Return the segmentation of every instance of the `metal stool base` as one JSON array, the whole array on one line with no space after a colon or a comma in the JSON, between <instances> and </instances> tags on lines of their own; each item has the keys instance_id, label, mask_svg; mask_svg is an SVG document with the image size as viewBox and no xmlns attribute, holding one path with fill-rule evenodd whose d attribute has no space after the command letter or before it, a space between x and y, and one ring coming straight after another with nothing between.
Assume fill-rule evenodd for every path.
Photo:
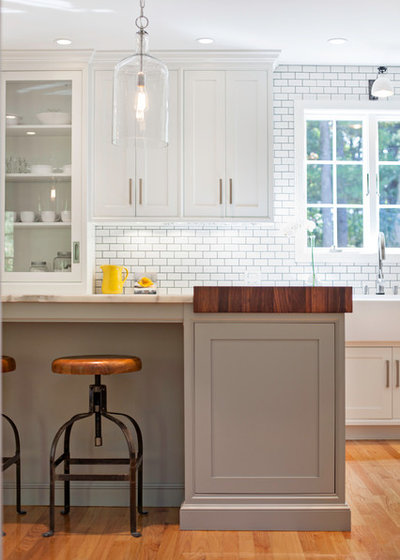
<instances>
[{"instance_id":1,"label":"metal stool base","mask_svg":"<svg viewBox=\"0 0 400 560\"><path fill-rule=\"evenodd\" d=\"M60 428L53 439L50 456L50 511L49 530L43 533L43 537L50 537L54 535L55 529L55 480L64 481L64 508L61 514L66 516L70 511L70 481L129 481L130 493L130 531L132 536L137 537L141 536L136 527L136 470L138 481L137 509L139 514L147 514L143 509L143 440L140 428L136 421L129 415L115 412L108 413L106 403L106 386L101 384L99 375L95 375L95 384L89 386L89 412L75 415ZM70 438L73 425L78 421L95 415L95 446L102 446L102 419L105 418L118 426L124 435L128 448L129 458L71 458L70 453ZM71 465L129 465L129 471L125 474L71 474L70 469ZM132 435L125 423L115 416L121 416L127 419L131 424L136 433L138 444L137 456ZM56 459L56 453L58 442L64 433L64 452ZM57 474L55 468L63 463L63 473Z\"/></svg>"},{"instance_id":2,"label":"metal stool base","mask_svg":"<svg viewBox=\"0 0 400 560\"><path fill-rule=\"evenodd\" d=\"M11 418L4 414L1 416L8 422L11 427L13 431L15 442L15 452L13 456L9 457L2 457L2 470L3 472L10 467L15 464L16 466L16 509L17 513L23 515L27 512L21 509L21 471L20 448L20 441L19 434L17 428L15 424L11 419Z\"/></svg>"}]
</instances>

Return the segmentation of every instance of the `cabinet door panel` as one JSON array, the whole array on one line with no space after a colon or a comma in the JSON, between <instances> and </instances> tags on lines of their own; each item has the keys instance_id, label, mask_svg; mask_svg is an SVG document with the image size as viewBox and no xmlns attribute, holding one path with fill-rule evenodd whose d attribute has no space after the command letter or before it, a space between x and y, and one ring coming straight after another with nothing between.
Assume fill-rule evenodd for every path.
<instances>
[{"instance_id":1,"label":"cabinet door panel","mask_svg":"<svg viewBox=\"0 0 400 560\"><path fill-rule=\"evenodd\" d=\"M226 86L227 100L226 158L227 164L227 215L241 217L268 216L268 118L267 95L267 72L261 71L229 71L227 75L227 82Z\"/></svg>"},{"instance_id":2,"label":"cabinet door panel","mask_svg":"<svg viewBox=\"0 0 400 560\"><path fill-rule=\"evenodd\" d=\"M393 418L400 418L400 348L393 348L393 409Z\"/></svg>"},{"instance_id":3,"label":"cabinet door panel","mask_svg":"<svg viewBox=\"0 0 400 560\"><path fill-rule=\"evenodd\" d=\"M169 123L168 132L169 140L168 147L163 149L146 149L138 148L136 155L136 216L178 216L178 189L179 185L178 176L178 71L169 71Z\"/></svg>"},{"instance_id":4,"label":"cabinet door panel","mask_svg":"<svg viewBox=\"0 0 400 560\"><path fill-rule=\"evenodd\" d=\"M203 323L195 325L195 430L194 437L195 489L197 493L218 492L249 493L326 492L334 492L334 405L335 401L334 372L334 325L308 325L229 323Z\"/></svg>"},{"instance_id":5,"label":"cabinet door panel","mask_svg":"<svg viewBox=\"0 0 400 560\"><path fill-rule=\"evenodd\" d=\"M112 144L112 108L113 86L113 71L107 70L95 72L94 99L95 110L94 115L94 134L93 138L94 150L93 184L94 188L94 217L125 217L134 216L134 197L133 193L134 183L134 164L135 152Z\"/></svg>"},{"instance_id":6,"label":"cabinet door panel","mask_svg":"<svg viewBox=\"0 0 400 560\"><path fill-rule=\"evenodd\" d=\"M187 71L185 75L184 138L185 153L184 162L185 216L224 216L224 199L223 192L225 177L225 72L217 71Z\"/></svg>"},{"instance_id":7,"label":"cabinet door panel","mask_svg":"<svg viewBox=\"0 0 400 560\"><path fill-rule=\"evenodd\" d=\"M391 371L392 349L379 347L373 348L358 347L346 349L346 419L392 419L392 388Z\"/></svg>"}]
</instances>

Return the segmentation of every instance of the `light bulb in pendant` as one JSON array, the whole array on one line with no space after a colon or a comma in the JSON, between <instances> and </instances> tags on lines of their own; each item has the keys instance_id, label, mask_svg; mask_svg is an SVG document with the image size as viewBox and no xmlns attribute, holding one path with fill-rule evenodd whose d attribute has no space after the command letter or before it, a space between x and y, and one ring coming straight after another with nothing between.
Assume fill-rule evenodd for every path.
<instances>
[{"instance_id":1,"label":"light bulb in pendant","mask_svg":"<svg viewBox=\"0 0 400 560\"><path fill-rule=\"evenodd\" d=\"M148 96L145 85L145 78L143 72L138 72L137 85L135 101L136 117L137 121L144 121L144 112L148 110Z\"/></svg>"}]
</instances>

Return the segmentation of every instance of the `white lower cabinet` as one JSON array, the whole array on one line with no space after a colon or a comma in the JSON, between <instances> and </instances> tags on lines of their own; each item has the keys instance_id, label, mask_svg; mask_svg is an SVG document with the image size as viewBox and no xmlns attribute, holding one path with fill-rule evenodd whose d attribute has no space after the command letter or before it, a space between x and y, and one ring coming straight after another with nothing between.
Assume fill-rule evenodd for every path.
<instances>
[{"instance_id":1,"label":"white lower cabinet","mask_svg":"<svg viewBox=\"0 0 400 560\"><path fill-rule=\"evenodd\" d=\"M388 346L359 346L346 348L346 420L348 425L365 424L387 424L400 423L400 348Z\"/></svg>"},{"instance_id":2,"label":"white lower cabinet","mask_svg":"<svg viewBox=\"0 0 400 560\"><path fill-rule=\"evenodd\" d=\"M178 216L178 190L179 185L178 162L178 71L169 71L169 143L167 149L138 149L133 145L127 148L112 145L112 116L113 70L95 70L94 77L93 192L93 200L92 209L94 218L173 217Z\"/></svg>"}]
</instances>

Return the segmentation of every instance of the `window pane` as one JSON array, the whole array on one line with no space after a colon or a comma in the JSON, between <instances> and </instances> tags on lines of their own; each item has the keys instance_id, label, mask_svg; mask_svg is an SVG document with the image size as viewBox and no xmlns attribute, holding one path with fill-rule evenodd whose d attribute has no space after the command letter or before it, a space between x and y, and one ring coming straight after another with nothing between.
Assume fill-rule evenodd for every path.
<instances>
[{"instance_id":1,"label":"window pane","mask_svg":"<svg viewBox=\"0 0 400 560\"><path fill-rule=\"evenodd\" d=\"M349 208L339 208L337 212L338 247L356 247L358 248L363 247L363 210L358 208L357 209Z\"/></svg>"},{"instance_id":2,"label":"window pane","mask_svg":"<svg viewBox=\"0 0 400 560\"><path fill-rule=\"evenodd\" d=\"M399 190L400 172L400 166L390 165L382 165L379 169L379 178L380 200L380 204L400 204L400 194Z\"/></svg>"},{"instance_id":3,"label":"window pane","mask_svg":"<svg viewBox=\"0 0 400 560\"><path fill-rule=\"evenodd\" d=\"M339 160L361 161L363 157L362 134L362 121L337 121L336 126L337 158Z\"/></svg>"},{"instance_id":4,"label":"window pane","mask_svg":"<svg viewBox=\"0 0 400 560\"><path fill-rule=\"evenodd\" d=\"M379 215L380 217L380 221L379 230L383 232L385 236L386 246L389 247L400 247L400 209L380 209Z\"/></svg>"},{"instance_id":5,"label":"window pane","mask_svg":"<svg viewBox=\"0 0 400 560\"><path fill-rule=\"evenodd\" d=\"M378 122L379 148L379 161L400 161L400 122Z\"/></svg>"},{"instance_id":6,"label":"window pane","mask_svg":"<svg viewBox=\"0 0 400 560\"><path fill-rule=\"evenodd\" d=\"M307 202L311 204L316 203L333 203L332 171L332 165L328 164L311 164L307 166Z\"/></svg>"},{"instance_id":7,"label":"window pane","mask_svg":"<svg viewBox=\"0 0 400 560\"><path fill-rule=\"evenodd\" d=\"M316 160L332 160L332 149L333 127L333 122L328 120L317 120L315 121L307 121L307 159Z\"/></svg>"},{"instance_id":8,"label":"window pane","mask_svg":"<svg viewBox=\"0 0 400 560\"><path fill-rule=\"evenodd\" d=\"M362 176L362 165L337 165L337 202L341 204L363 204Z\"/></svg>"},{"instance_id":9,"label":"window pane","mask_svg":"<svg viewBox=\"0 0 400 560\"><path fill-rule=\"evenodd\" d=\"M333 244L333 208L307 208L307 219L312 221L317 225L313 233L315 236L315 247L331 247ZM310 247L310 242L308 239L308 244Z\"/></svg>"}]
</instances>

